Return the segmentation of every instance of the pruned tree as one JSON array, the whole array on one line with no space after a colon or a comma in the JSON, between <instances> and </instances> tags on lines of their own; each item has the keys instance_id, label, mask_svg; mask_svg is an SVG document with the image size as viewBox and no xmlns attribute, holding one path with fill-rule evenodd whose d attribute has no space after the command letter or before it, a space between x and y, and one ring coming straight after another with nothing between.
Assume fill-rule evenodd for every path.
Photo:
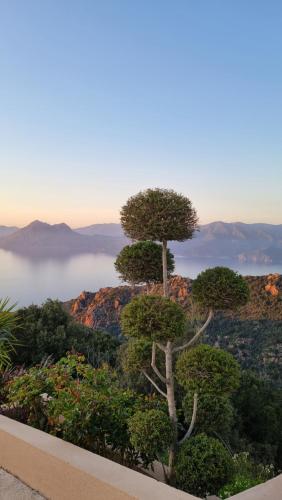
<instances>
[{"instance_id":1,"label":"pruned tree","mask_svg":"<svg viewBox=\"0 0 282 500\"><path fill-rule=\"evenodd\" d=\"M162 281L162 246L152 241L141 241L124 247L116 258L115 267L120 276L121 279L132 284L139 284L144 283L148 284L160 282ZM169 277L174 270L174 255L167 249L167 268L168 275Z\"/></svg>"},{"instance_id":2,"label":"pruned tree","mask_svg":"<svg viewBox=\"0 0 282 500\"><path fill-rule=\"evenodd\" d=\"M169 415L174 432L175 440L170 444L168 477L172 476L177 446L189 438L192 433L196 421L198 400L200 389L198 377L202 373L205 380L205 364L209 362L209 370L215 374L215 378L218 382L218 373L222 369L223 376L221 380L222 386L227 393L232 385L236 385L237 364L233 366L231 356L215 348L209 347L200 352L204 364L198 363L197 368L194 372L189 367L189 358L186 351L179 357L177 365L178 369L177 373L178 379L186 390L193 393L193 408L190 423L183 437L178 441L178 424L175 391L174 357L183 351L194 346L211 321L215 310L224 309L233 309L246 303L248 299L248 286L242 277L229 269L217 267L206 271L200 274L193 284L192 293L194 300L204 308L209 310L206 320L190 340L184 341L186 329L186 316L181 306L165 297L149 295L135 297L123 310L121 320L123 334L135 340L131 345L130 355L134 362L135 367L140 370L162 396L166 399ZM165 356L165 375L161 370L156 361L157 349ZM149 351L150 346L147 342L151 342L150 361L151 374L146 356ZM215 390L221 391L220 387L214 384ZM190 386L184 383L189 379ZM210 293L206 294L205 289L209 289Z\"/></svg>"},{"instance_id":3,"label":"pruned tree","mask_svg":"<svg viewBox=\"0 0 282 500\"><path fill-rule=\"evenodd\" d=\"M148 189L130 198L121 210L121 224L126 235L130 238L137 241L144 240L158 241L162 243L163 283L164 295L167 296L167 277L168 273L167 258L167 241L183 241L192 238L194 233L198 228L198 220L196 212L188 198L171 190L157 188L155 189Z\"/></svg>"}]
</instances>

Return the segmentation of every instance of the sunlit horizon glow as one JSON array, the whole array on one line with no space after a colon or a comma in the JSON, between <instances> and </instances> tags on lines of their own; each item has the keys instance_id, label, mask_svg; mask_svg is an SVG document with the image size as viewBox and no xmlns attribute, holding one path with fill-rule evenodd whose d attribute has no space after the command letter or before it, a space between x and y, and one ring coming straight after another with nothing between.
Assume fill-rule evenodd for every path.
<instances>
[{"instance_id":1,"label":"sunlit horizon glow","mask_svg":"<svg viewBox=\"0 0 282 500\"><path fill-rule=\"evenodd\" d=\"M1 106L0 121L0 225L15 225L21 227L36 219L53 224L63 222L74 228L95 223L119 222L119 209L131 195L149 187L161 187L173 189L189 197L196 209L202 224L215 221L282 224L282 142L281 138L282 124L282 4L276 0L264 2L238 0L232 3L219 0L203 3L180 0L176 3L146 0L138 4L125 0L121 6L114 0L108 2L67 0L42 2L14 0L1 5L0 30L1 76L0 83Z\"/></svg>"}]
</instances>

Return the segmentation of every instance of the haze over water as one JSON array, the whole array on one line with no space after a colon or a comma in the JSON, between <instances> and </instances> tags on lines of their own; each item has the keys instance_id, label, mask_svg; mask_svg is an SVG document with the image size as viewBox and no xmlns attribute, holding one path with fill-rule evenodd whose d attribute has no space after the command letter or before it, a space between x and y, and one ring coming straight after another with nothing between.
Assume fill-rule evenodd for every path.
<instances>
[{"instance_id":1,"label":"haze over water","mask_svg":"<svg viewBox=\"0 0 282 500\"><path fill-rule=\"evenodd\" d=\"M48 298L66 300L77 297L82 290L95 291L102 287L118 286L122 284L114 268L115 257L103 254L82 254L63 259L32 259L9 252L0 249L0 297L10 297L12 302L17 302L19 306L26 306L32 303L40 304ZM208 267L212 267L216 265L227 265L244 275L262 275L277 272L282 273L282 265L244 264L226 261L196 260L176 257L176 266L175 273L187 277L195 278L197 274Z\"/></svg>"}]
</instances>

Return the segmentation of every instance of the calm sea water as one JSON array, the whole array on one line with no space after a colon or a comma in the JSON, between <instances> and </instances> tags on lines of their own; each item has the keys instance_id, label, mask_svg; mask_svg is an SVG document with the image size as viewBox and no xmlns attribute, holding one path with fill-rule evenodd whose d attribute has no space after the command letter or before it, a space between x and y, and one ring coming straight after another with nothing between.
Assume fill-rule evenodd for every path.
<instances>
[{"instance_id":1,"label":"calm sea water","mask_svg":"<svg viewBox=\"0 0 282 500\"><path fill-rule=\"evenodd\" d=\"M63 259L29 259L0 249L0 297L10 297L13 302L17 302L21 307L32 303L40 304L48 298L66 300L77 297L82 290L95 291L102 287L113 286L121 284L114 268L114 257L101 254L85 254ZM246 264L223 262L199 261L182 258L176 258L176 273L193 278L202 270L215 265L227 265L242 274L261 275L276 272L282 273L282 266Z\"/></svg>"}]
</instances>

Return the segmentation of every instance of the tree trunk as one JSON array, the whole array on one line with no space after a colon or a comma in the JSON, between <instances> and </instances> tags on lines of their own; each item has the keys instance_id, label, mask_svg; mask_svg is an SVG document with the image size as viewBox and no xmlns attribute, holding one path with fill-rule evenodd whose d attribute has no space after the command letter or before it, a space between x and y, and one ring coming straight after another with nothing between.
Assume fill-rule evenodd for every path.
<instances>
[{"instance_id":1,"label":"tree trunk","mask_svg":"<svg viewBox=\"0 0 282 500\"><path fill-rule=\"evenodd\" d=\"M163 295L166 297L168 295L167 284L167 241L163 241L162 244L162 255L163 273Z\"/></svg>"},{"instance_id":2,"label":"tree trunk","mask_svg":"<svg viewBox=\"0 0 282 500\"><path fill-rule=\"evenodd\" d=\"M170 418L174 431L174 440L169 449L169 457L168 474L168 478L171 480L173 473L173 469L175 457L176 450L177 436L177 417L175 401L174 386L173 366L172 365L173 360L172 349L172 343L168 340L166 347L165 357L166 359L166 374L167 384L166 382L168 409Z\"/></svg>"}]
</instances>

